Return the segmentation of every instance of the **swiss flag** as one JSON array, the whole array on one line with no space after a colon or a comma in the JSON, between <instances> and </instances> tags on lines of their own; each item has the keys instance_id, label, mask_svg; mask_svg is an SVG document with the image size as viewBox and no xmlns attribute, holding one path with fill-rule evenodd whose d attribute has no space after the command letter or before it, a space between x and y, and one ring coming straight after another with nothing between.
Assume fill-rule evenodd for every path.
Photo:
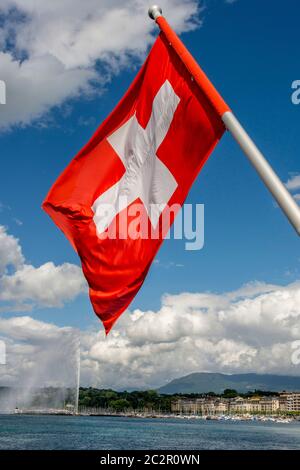
<instances>
[{"instance_id":1,"label":"swiss flag","mask_svg":"<svg viewBox=\"0 0 300 470\"><path fill-rule=\"evenodd\" d=\"M193 80L187 70L162 33L157 39L145 63L122 100L98 129L87 144L71 162L52 187L43 204L45 210L68 238L80 257L84 274L88 282L90 298L94 309L108 333L117 319L128 306L140 288L166 233L174 219L174 212L169 211L170 205L182 205L194 180L224 132L224 127L220 117L198 85ZM161 222L169 210L168 224ZM129 224L133 230L134 234L130 233Z\"/></svg>"}]
</instances>

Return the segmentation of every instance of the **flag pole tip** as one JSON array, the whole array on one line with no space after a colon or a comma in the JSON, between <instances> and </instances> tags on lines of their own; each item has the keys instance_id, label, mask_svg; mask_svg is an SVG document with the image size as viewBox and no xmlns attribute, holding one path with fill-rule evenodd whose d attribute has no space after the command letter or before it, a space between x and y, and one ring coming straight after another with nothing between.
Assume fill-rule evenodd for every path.
<instances>
[{"instance_id":1,"label":"flag pole tip","mask_svg":"<svg viewBox=\"0 0 300 470\"><path fill-rule=\"evenodd\" d=\"M148 13L149 17L153 20L155 20L159 17L162 16L162 9L158 5L154 5L149 8Z\"/></svg>"}]
</instances>

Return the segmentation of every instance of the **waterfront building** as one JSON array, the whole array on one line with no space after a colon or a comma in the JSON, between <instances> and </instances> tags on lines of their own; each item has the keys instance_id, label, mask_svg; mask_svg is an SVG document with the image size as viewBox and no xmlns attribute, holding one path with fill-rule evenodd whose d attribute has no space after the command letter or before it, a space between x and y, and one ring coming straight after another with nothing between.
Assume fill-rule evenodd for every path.
<instances>
[{"instance_id":1,"label":"waterfront building","mask_svg":"<svg viewBox=\"0 0 300 470\"><path fill-rule=\"evenodd\" d=\"M224 414L228 412L228 402L224 401L220 401L217 403L215 403L215 412L218 414Z\"/></svg>"},{"instance_id":2,"label":"waterfront building","mask_svg":"<svg viewBox=\"0 0 300 470\"><path fill-rule=\"evenodd\" d=\"M261 397L243 398L238 396L238 397L230 399L211 398L213 397L192 399L188 398L181 398L173 401L171 405L171 411L177 414L200 415L216 415L229 413L236 414L273 414L282 409L280 405L282 401L277 397ZM290 408L296 405L291 405L291 400L288 401ZM287 401L285 398L285 404Z\"/></svg>"},{"instance_id":3,"label":"waterfront building","mask_svg":"<svg viewBox=\"0 0 300 470\"><path fill-rule=\"evenodd\" d=\"M300 392L282 392L279 397L280 409L281 411L285 411L300 412Z\"/></svg>"},{"instance_id":4,"label":"waterfront building","mask_svg":"<svg viewBox=\"0 0 300 470\"><path fill-rule=\"evenodd\" d=\"M251 411L251 413L255 413L254 414L262 412L261 411L261 397L253 397L249 399Z\"/></svg>"},{"instance_id":5,"label":"waterfront building","mask_svg":"<svg viewBox=\"0 0 300 470\"><path fill-rule=\"evenodd\" d=\"M179 414L187 414L196 415L198 414L205 415L216 414L216 408L214 400L205 398L191 399L182 398L172 402L171 405L171 412Z\"/></svg>"},{"instance_id":6,"label":"waterfront building","mask_svg":"<svg viewBox=\"0 0 300 470\"><path fill-rule=\"evenodd\" d=\"M251 405L249 400L239 397L237 397L229 402L229 411L230 413L243 414L248 414L250 411Z\"/></svg>"},{"instance_id":7,"label":"waterfront building","mask_svg":"<svg viewBox=\"0 0 300 470\"><path fill-rule=\"evenodd\" d=\"M261 410L259 410L263 413L271 413L278 412L279 408L279 399L276 397L267 398L269 397L263 397L260 401L260 406Z\"/></svg>"}]
</instances>

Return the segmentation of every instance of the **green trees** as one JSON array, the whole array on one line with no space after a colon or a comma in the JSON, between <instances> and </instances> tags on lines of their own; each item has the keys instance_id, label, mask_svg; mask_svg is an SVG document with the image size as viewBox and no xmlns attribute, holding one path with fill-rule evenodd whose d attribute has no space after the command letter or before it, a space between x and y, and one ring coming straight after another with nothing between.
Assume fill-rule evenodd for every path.
<instances>
[{"instance_id":1,"label":"green trees","mask_svg":"<svg viewBox=\"0 0 300 470\"><path fill-rule=\"evenodd\" d=\"M79 406L90 408L96 408L109 409L118 412L122 412L127 410L155 411L155 412L170 413L172 401L182 398L194 399L201 398L216 398L220 397L226 399L231 399L240 396L246 398L257 396L262 396L277 395L273 392L256 390L245 393L239 393L233 389L225 389L223 394L217 394L213 392L205 393L181 394L170 395L160 394L156 390L138 391L134 391L130 392L126 391L119 392L109 389L95 389L96 388L80 388L79 399Z\"/></svg>"},{"instance_id":2,"label":"green trees","mask_svg":"<svg viewBox=\"0 0 300 470\"><path fill-rule=\"evenodd\" d=\"M86 406L84 407L112 409L116 411L123 411L127 409L140 410L152 410L166 412L170 412L171 408L171 402L174 397L167 395L160 395L154 390L125 392L118 392L111 390L106 390L90 388L80 388L79 399L79 406Z\"/></svg>"},{"instance_id":3,"label":"green trees","mask_svg":"<svg viewBox=\"0 0 300 470\"><path fill-rule=\"evenodd\" d=\"M108 408L109 402L115 399L118 399L119 393L112 390L101 390L90 387L88 388L80 388L79 395L79 405L89 407Z\"/></svg>"},{"instance_id":4,"label":"green trees","mask_svg":"<svg viewBox=\"0 0 300 470\"><path fill-rule=\"evenodd\" d=\"M239 395L237 391L233 389L225 389L222 396L224 398L235 398Z\"/></svg>"},{"instance_id":5,"label":"green trees","mask_svg":"<svg viewBox=\"0 0 300 470\"><path fill-rule=\"evenodd\" d=\"M130 409L130 403L128 400L124 399L118 399L116 400L111 400L109 403L109 408L110 408L117 412L121 412L126 411L129 407Z\"/></svg>"}]
</instances>

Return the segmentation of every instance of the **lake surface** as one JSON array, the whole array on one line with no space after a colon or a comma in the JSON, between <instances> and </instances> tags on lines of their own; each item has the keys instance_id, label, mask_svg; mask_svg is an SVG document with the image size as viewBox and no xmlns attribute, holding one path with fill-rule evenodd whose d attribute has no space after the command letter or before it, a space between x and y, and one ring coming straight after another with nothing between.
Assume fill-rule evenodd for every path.
<instances>
[{"instance_id":1,"label":"lake surface","mask_svg":"<svg viewBox=\"0 0 300 470\"><path fill-rule=\"evenodd\" d=\"M300 422L287 424L270 423L190 420L166 419L152 419L113 417L53 416L4 415L0 415L0 449L47 449L51 450L94 449L103 450L160 449L179 450L192 449L197 450L212 449L300 449Z\"/></svg>"}]
</instances>

